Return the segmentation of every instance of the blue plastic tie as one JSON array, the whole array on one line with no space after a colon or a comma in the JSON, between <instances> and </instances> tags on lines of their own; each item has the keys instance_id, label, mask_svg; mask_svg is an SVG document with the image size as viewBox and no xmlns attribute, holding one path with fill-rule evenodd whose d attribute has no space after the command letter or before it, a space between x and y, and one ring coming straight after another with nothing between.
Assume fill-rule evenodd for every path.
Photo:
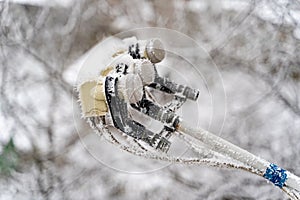
<instances>
[{"instance_id":1,"label":"blue plastic tie","mask_svg":"<svg viewBox=\"0 0 300 200\"><path fill-rule=\"evenodd\" d=\"M265 174L262 176L273 183L274 185L279 187L282 188L284 184L287 179L287 177L286 170L281 168L274 164L270 164L268 168L266 170Z\"/></svg>"}]
</instances>

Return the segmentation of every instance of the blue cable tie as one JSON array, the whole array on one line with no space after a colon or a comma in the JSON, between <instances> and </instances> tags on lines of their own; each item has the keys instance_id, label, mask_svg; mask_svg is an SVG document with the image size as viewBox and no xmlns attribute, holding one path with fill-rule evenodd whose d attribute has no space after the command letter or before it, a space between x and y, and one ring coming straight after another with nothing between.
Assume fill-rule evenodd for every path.
<instances>
[{"instance_id":1,"label":"blue cable tie","mask_svg":"<svg viewBox=\"0 0 300 200\"><path fill-rule=\"evenodd\" d=\"M266 170L265 174L262 176L273 183L274 185L279 187L282 188L284 184L287 179L287 177L286 170L281 168L274 164L270 164L268 168Z\"/></svg>"}]
</instances>

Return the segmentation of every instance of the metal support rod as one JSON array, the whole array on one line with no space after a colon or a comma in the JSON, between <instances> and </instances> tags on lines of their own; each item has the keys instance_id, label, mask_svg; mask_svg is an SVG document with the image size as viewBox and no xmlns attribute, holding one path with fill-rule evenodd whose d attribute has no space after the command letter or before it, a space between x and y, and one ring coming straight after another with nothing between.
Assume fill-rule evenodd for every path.
<instances>
[{"instance_id":1,"label":"metal support rod","mask_svg":"<svg viewBox=\"0 0 300 200\"><path fill-rule=\"evenodd\" d=\"M262 176L281 188L285 187L296 190L299 195L300 193L300 178L290 172L280 168L273 164L272 164L265 160L260 158L241 148L213 134L203 129L199 128L193 128L185 122L181 120L177 125L176 130L184 134L186 134L202 142L208 146L212 150L222 154L230 157L246 165L252 167L256 171L258 175ZM286 175L285 179L283 179L283 175ZM269 170L272 173L267 174ZM281 180L284 180L281 184L280 182ZM272 168L270 166L276 166ZM278 169L277 171L273 169Z\"/></svg>"}]
</instances>

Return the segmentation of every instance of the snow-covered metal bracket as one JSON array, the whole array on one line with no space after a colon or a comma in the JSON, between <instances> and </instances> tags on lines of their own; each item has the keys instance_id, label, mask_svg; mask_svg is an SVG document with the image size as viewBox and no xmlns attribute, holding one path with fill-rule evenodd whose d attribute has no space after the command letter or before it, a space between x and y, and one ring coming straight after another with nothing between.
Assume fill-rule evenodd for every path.
<instances>
[{"instance_id":1,"label":"snow-covered metal bracket","mask_svg":"<svg viewBox=\"0 0 300 200\"><path fill-rule=\"evenodd\" d=\"M164 77L159 76L155 64L163 60L165 56L165 52L161 41L157 39L151 39L147 41L141 41L129 45L127 51L122 51L118 52L113 56L117 61L113 66L109 66L101 72L99 79L85 82L79 88L80 99L84 117L92 118L101 117L103 124L110 124L105 119L109 116L113 123L113 126L122 132L134 138L145 142L149 145L164 152L167 152L171 144L169 140L179 121L179 117L174 112L181 107L187 99L196 101L199 95L198 90L173 82ZM132 119L128 111L130 107L164 124L163 129L157 133L152 132L140 123ZM155 101L148 91L149 87L174 96L173 100L167 104L162 106L155 102Z\"/></svg>"},{"instance_id":2,"label":"snow-covered metal bracket","mask_svg":"<svg viewBox=\"0 0 300 200\"><path fill-rule=\"evenodd\" d=\"M188 100L196 101L199 96L199 91L184 85L178 84L160 76L156 68L156 64L162 61L165 57L165 51L162 42L158 39L151 39L147 40L126 40L127 48L116 52L112 55L113 63L100 72L98 79L89 80L79 85L78 89L82 112L83 117L86 118L93 128L99 130L103 127L111 127L116 129L122 134L132 138L137 141L138 145L142 143L148 145L145 150L141 145L142 150L147 151L148 147L164 153L167 153L171 145L170 137L176 133L193 138L189 141L192 147L197 147L197 143L201 142L205 147L209 151L222 156L240 164L238 167L234 164L226 165L246 170L263 177L268 180L288 194L292 199L300 199L300 178L292 173L266 161L231 143L207 131L200 128L194 128L188 124L180 117L175 112ZM151 131L144 124L133 118L131 109L163 124L163 128L157 132ZM163 105L159 104L149 90L157 90L164 94L172 95L172 100ZM222 166L222 161L218 162L203 159L202 163L210 163L212 166ZM179 161L175 157L174 162ZM218 164L212 164L214 162Z\"/></svg>"}]
</instances>

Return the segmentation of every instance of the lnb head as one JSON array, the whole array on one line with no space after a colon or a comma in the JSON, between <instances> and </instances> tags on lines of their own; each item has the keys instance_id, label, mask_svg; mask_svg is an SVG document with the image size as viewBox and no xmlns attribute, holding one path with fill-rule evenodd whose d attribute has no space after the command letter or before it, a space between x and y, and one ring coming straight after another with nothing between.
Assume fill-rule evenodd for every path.
<instances>
[{"instance_id":1,"label":"lnb head","mask_svg":"<svg viewBox=\"0 0 300 200\"><path fill-rule=\"evenodd\" d=\"M155 38L150 40L149 40L146 45L145 53L146 53L148 59L153 63L157 63L161 62L164 58L165 56L165 52L163 44L160 39Z\"/></svg>"}]
</instances>

